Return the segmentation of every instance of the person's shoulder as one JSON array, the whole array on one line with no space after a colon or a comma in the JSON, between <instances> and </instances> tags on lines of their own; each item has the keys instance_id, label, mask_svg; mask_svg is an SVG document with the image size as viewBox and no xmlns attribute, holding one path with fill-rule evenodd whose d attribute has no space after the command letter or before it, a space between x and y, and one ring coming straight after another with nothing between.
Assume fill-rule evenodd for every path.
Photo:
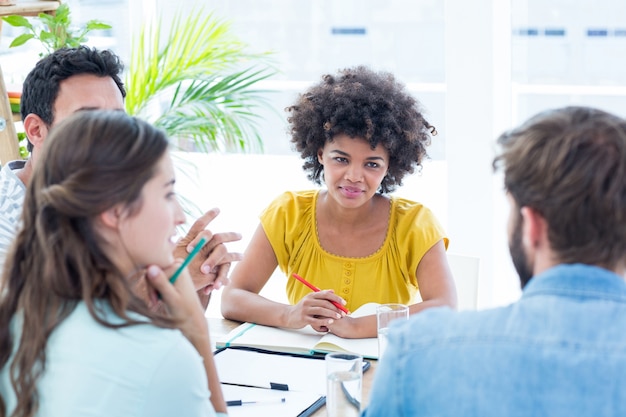
<instances>
[{"instance_id":1,"label":"person's shoulder","mask_svg":"<svg viewBox=\"0 0 626 417\"><path fill-rule=\"evenodd\" d=\"M11 169L11 165L6 165L0 171L0 246L3 246L6 250L14 238L22 212L26 191L26 187Z\"/></svg>"},{"instance_id":2,"label":"person's shoulder","mask_svg":"<svg viewBox=\"0 0 626 417\"><path fill-rule=\"evenodd\" d=\"M201 356L178 329L161 328L149 323L144 316L132 313L132 319L146 320L146 323L121 327L114 327L124 322L104 303L95 302L100 317L114 326L105 326L95 320L84 302L79 302L74 310L54 331L48 342L47 353L49 360L47 367L49 384L59 385L59 381L66 383L71 375L72 383L87 384L95 388L84 397L91 401L96 397L116 402L109 411L111 415L122 415L116 410L127 409L134 405L155 411L144 415L175 415L176 410L185 414L186 408L210 409L207 399L209 395ZM124 381L123 385L110 383L113 380ZM49 392L58 392L57 388L48 386ZM187 415L208 415L196 412ZM131 397L126 396L127 392L134 392ZM168 408L168 412L158 411Z\"/></svg>"},{"instance_id":3,"label":"person's shoulder","mask_svg":"<svg viewBox=\"0 0 626 417\"><path fill-rule=\"evenodd\" d=\"M303 191L288 191L284 192L275 198L270 204L265 211L267 212L284 210L290 212L294 210L299 211L306 209L308 210L313 204L319 190L305 190Z\"/></svg>"},{"instance_id":4,"label":"person's shoulder","mask_svg":"<svg viewBox=\"0 0 626 417\"><path fill-rule=\"evenodd\" d=\"M444 233L436 216L428 207L419 202L400 197L391 196L392 206L392 212L393 220L398 230L416 230L415 226L418 225L420 230L436 230L438 234L442 235Z\"/></svg>"},{"instance_id":5,"label":"person's shoulder","mask_svg":"<svg viewBox=\"0 0 626 417\"><path fill-rule=\"evenodd\" d=\"M481 310L456 311L447 307L438 307L430 308L419 313L411 316L410 320L402 324L395 333L400 343L404 344L411 349L419 346L426 347L448 342L452 340L468 340L475 339L480 340L503 326L510 314L512 306L506 306L491 309Z\"/></svg>"},{"instance_id":6,"label":"person's shoulder","mask_svg":"<svg viewBox=\"0 0 626 417\"><path fill-rule=\"evenodd\" d=\"M21 170L24 166L24 161L12 161L0 168L0 191L1 189L0 197L4 198L11 197L6 195L8 194L25 193L26 187L22 181L18 178L14 171Z\"/></svg>"},{"instance_id":7,"label":"person's shoulder","mask_svg":"<svg viewBox=\"0 0 626 417\"><path fill-rule=\"evenodd\" d=\"M27 162L23 160L13 160L15 161L10 161L6 164L1 166L0 171L0 176L4 180L9 179L13 180L13 179L17 180L23 185L24 185L17 177L15 171L18 171L24 168Z\"/></svg>"},{"instance_id":8,"label":"person's shoulder","mask_svg":"<svg viewBox=\"0 0 626 417\"><path fill-rule=\"evenodd\" d=\"M161 328L150 323L148 318L135 313L129 313L130 318L146 323L119 327L125 320L117 316L104 302L98 303L95 307L100 318L112 325L111 327L100 324L91 314L85 302L79 302L71 313L59 326L55 331L57 340L76 341L70 344L79 349L85 348L88 344L94 348L99 346L103 349L113 352L119 349L129 353L135 349L139 352L144 351L147 358L152 355L158 356L158 350L167 351L174 345L186 340L180 331L175 329ZM149 352L145 351L145 346L150 346ZM72 349L67 344L63 348Z\"/></svg>"},{"instance_id":9,"label":"person's shoulder","mask_svg":"<svg viewBox=\"0 0 626 417\"><path fill-rule=\"evenodd\" d=\"M316 196L319 190L302 190L300 191L286 191L279 195L274 201L283 203L284 204L300 204L306 202L311 202Z\"/></svg>"},{"instance_id":10,"label":"person's shoulder","mask_svg":"<svg viewBox=\"0 0 626 417\"><path fill-rule=\"evenodd\" d=\"M406 215L410 214L417 215L423 213L431 213L430 209L421 203L406 198L395 196L391 196L392 206L394 210L398 213L402 215Z\"/></svg>"},{"instance_id":11,"label":"person's shoulder","mask_svg":"<svg viewBox=\"0 0 626 417\"><path fill-rule=\"evenodd\" d=\"M22 159L18 160L12 160L7 162L6 164L0 165L2 171L3 170L9 170L14 171L22 169L25 167L27 161Z\"/></svg>"}]
</instances>

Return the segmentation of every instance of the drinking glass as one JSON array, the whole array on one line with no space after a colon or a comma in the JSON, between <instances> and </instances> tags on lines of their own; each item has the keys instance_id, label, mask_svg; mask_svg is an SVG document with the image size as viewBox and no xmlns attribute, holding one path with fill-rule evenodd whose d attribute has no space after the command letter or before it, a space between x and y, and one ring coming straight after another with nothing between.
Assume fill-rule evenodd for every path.
<instances>
[{"instance_id":1,"label":"drinking glass","mask_svg":"<svg viewBox=\"0 0 626 417\"><path fill-rule=\"evenodd\" d=\"M379 351L379 361L382 356L387 346L388 342L387 335L389 326L391 322L398 319L407 320L409 316L409 310L408 306L403 304L392 303L390 304L383 304L377 307L376 311L377 319L377 331Z\"/></svg>"},{"instance_id":2,"label":"drinking glass","mask_svg":"<svg viewBox=\"0 0 626 417\"><path fill-rule=\"evenodd\" d=\"M361 409L362 373L362 364L363 360L362 356L354 353L336 352L330 353L325 356L327 374L327 396L326 401L327 415L330 417L359 417Z\"/></svg>"}]
</instances>

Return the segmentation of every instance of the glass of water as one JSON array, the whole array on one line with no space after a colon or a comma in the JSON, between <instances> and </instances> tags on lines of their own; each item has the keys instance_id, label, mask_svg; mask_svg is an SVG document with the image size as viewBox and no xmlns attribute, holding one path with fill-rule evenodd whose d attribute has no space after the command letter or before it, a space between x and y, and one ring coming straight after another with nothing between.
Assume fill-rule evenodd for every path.
<instances>
[{"instance_id":1,"label":"glass of water","mask_svg":"<svg viewBox=\"0 0 626 417\"><path fill-rule=\"evenodd\" d=\"M327 396L326 401L327 415L330 417L359 417L361 409L362 377L362 365L363 359L361 355L350 353L336 352L325 355L327 382Z\"/></svg>"},{"instance_id":2,"label":"glass of water","mask_svg":"<svg viewBox=\"0 0 626 417\"><path fill-rule=\"evenodd\" d=\"M382 356L387 346L388 341L387 336L389 326L392 321L399 319L407 320L409 316L409 309L407 305L401 304L395 304L383 304L377 307L376 311L377 317L377 331L379 351L379 361Z\"/></svg>"}]
</instances>

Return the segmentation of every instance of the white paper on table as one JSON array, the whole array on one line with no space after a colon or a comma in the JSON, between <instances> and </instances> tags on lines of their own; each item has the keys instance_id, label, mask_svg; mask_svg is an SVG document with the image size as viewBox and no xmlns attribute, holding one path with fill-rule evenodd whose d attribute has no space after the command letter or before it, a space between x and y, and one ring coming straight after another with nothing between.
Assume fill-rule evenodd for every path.
<instances>
[{"instance_id":1,"label":"white paper on table","mask_svg":"<svg viewBox=\"0 0 626 417\"><path fill-rule=\"evenodd\" d=\"M270 354L238 349L226 349L217 353L214 357L220 381L223 383L252 386L262 388L270 388L271 383L286 384L290 391L297 391L314 393L320 396L326 394L326 365L324 359L319 359L278 354Z\"/></svg>"},{"instance_id":2,"label":"white paper on table","mask_svg":"<svg viewBox=\"0 0 626 417\"><path fill-rule=\"evenodd\" d=\"M276 402L270 402L255 404L246 404L239 406L228 406L228 412L229 417L252 417L265 416L280 417L284 416L294 417L299 415L317 401L321 396L313 392L285 391L222 384L222 390L226 401L240 400L245 401L261 401L276 400ZM284 402L278 401L284 397Z\"/></svg>"}]
</instances>

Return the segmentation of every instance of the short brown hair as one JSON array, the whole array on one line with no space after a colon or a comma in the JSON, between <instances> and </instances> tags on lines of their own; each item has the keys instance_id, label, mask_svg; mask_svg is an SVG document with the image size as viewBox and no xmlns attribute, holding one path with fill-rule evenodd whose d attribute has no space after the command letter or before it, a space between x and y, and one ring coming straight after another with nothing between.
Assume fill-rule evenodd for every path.
<instances>
[{"instance_id":1,"label":"short brown hair","mask_svg":"<svg viewBox=\"0 0 626 417\"><path fill-rule=\"evenodd\" d=\"M519 207L527 206L537 210L548 222L548 237L552 248L562 263L581 263L610 267L614 267L626 261L626 120L601 110L585 107L567 107L548 111L538 114L519 127L500 136L498 142L502 149L493 162L494 169L503 168L505 187Z\"/></svg>"}]
</instances>

